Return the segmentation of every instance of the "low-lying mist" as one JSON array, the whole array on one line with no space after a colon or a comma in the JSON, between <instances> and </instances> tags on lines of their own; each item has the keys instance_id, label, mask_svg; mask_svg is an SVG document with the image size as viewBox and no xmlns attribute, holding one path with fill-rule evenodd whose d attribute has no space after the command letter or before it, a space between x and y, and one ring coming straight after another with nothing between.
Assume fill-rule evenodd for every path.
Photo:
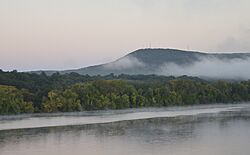
<instances>
[{"instance_id":1,"label":"low-lying mist","mask_svg":"<svg viewBox=\"0 0 250 155\"><path fill-rule=\"evenodd\" d=\"M204 78L226 79L245 80L250 79L250 70L249 72L250 64L250 57L242 58L224 58L220 59L220 58L214 56L206 57L200 57L198 61L194 61L189 63L184 64L176 64L179 62L167 62L160 65L156 65L141 61L135 57L131 56L127 56L114 62L104 65L102 69L106 70L107 72L120 74L121 72L127 74L154 74L168 76L181 76L185 75L190 76L194 76Z\"/></svg>"},{"instance_id":2,"label":"low-lying mist","mask_svg":"<svg viewBox=\"0 0 250 155\"><path fill-rule=\"evenodd\" d=\"M216 58L212 57L214 58L201 58L200 61L194 62L193 64L187 65L178 65L174 63L166 63L159 68L156 73L157 74L171 76L169 75L178 76L185 75L211 78L226 79L244 79L242 80L250 79L250 70L249 72L250 64L250 58L242 59L220 59Z\"/></svg>"},{"instance_id":3,"label":"low-lying mist","mask_svg":"<svg viewBox=\"0 0 250 155\"><path fill-rule=\"evenodd\" d=\"M111 63L105 65L104 68L104 69L113 70L123 70L136 68L141 67L145 67L145 64L137 59L136 57L131 56L127 56L123 58Z\"/></svg>"}]
</instances>

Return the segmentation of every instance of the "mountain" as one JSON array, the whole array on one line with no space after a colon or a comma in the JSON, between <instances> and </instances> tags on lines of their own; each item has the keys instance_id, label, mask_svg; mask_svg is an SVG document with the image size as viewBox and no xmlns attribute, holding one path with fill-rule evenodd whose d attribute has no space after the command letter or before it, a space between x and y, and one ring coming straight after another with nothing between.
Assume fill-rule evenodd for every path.
<instances>
[{"instance_id":1,"label":"mountain","mask_svg":"<svg viewBox=\"0 0 250 155\"><path fill-rule=\"evenodd\" d=\"M232 53L228 54L224 53L220 54L216 53L204 53L200 52L186 51L174 49L139 49L113 62L108 63L74 70L59 71L63 74L73 72L85 75L85 74L92 75L106 75L111 73L118 74L153 74L170 75L174 75L178 73L177 75L185 75L190 72L192 73L194 69L198 70L199 67L203 66L203 71L207 69L216 70L217 65L227 67L235 63L239 65L243 62L249 62L250 58L250 53ZM48 71L47 74L51 74L56 71ZM195 66L197 68L191 68ZM205 65L211 65L209 66L204 66ZM195 74L195 76L200 76L198 75Z\"/></svg>"}]
</instances>

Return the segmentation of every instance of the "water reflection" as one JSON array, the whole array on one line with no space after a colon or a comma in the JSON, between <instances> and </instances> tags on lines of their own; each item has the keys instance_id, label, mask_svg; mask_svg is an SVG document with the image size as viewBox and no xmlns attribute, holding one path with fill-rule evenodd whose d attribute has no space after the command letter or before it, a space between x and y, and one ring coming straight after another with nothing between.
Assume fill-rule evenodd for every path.
<instances>
[{"instance_id":1,"label":"water reflection","mask_svg":"<svg viewBox=\"0 0 250 155\"><path fill-rule=\"evenodd\" d=\"M149 119L125 121L109 123L84 125L78 126L55 127L34 129L8 130L4 131L0 131L0 155L40 155L44 154L51 155L87 154L94 155L117 155L115 154L126 155L128 154L133 155L141 154L148 155L152 154L161 155L169 154L180 155L202 154L206 155L210 154L217 155L227 155L234 154L249 155L250 151L249 147L250 141L250 120L249 111L239 111L223 112L215 114L205 114L189 116L181 116L169 118L153 118Z\"/></svg>"}]
</instances>

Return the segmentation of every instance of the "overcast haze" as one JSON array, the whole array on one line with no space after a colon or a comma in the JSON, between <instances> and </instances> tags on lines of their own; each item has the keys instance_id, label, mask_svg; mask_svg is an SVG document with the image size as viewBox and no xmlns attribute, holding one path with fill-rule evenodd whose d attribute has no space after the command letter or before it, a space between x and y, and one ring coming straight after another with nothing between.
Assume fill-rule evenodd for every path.
<instances>
[{"instance_id":1,"label":"overcast haze","mask_svg":"<svg viewBox=\"0 0 250 155\"><path fill-rule=\"evenodd\" d=\"M0 68L4 70L11 70L16 69L20 71L46 69L69 69L82 67L112 61L122 56L139 48L156 47L186 49L209 52L250 52L250 0L132 0L0 0Z\"/></svg>"}]
</instances>

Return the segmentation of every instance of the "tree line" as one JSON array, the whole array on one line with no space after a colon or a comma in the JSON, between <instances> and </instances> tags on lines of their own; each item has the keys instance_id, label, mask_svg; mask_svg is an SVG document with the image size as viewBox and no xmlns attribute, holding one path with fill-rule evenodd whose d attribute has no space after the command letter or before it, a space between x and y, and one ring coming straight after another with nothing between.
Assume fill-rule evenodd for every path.
<instances>
[{"instance_id":1,"label":"tree line","mask_svg":"<svg viewBox=\"0 0 250 155\"><path fill-rule=\"evenodd\" d=\"M113 74L105 76L95 76L81 75L74 73L62 75L57 73L49 76L43 73L42 74L20 73L15 71L9 72L0 71L0 114L14 114L40 112L63 112L84 111L93 110L116 109L147 107L178 106L183 105L205 104L212 103L236 103L246 101L250 101L250 81L206 81L198 78L185 76L174 78L176 77L170 77L151 75L121 75L117 76Z\"/></svg>"}]
</instances>

